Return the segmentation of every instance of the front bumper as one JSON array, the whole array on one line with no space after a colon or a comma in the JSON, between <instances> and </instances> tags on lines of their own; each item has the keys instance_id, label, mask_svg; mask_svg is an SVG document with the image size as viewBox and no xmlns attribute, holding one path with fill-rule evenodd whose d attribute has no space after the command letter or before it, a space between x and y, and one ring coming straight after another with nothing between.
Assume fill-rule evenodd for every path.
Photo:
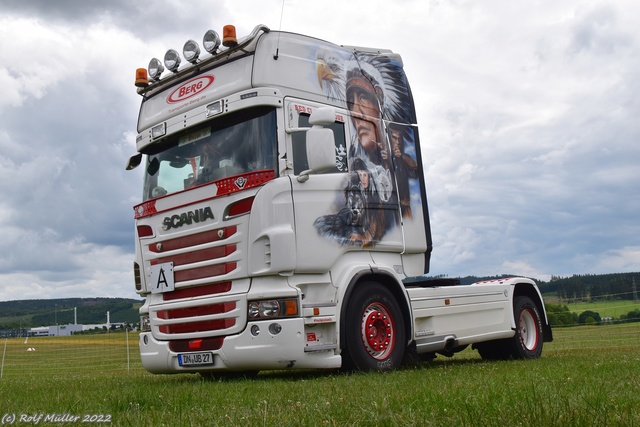
<instances>
[{"instance_id":1,"label":"front bumper","mask_svg":"<svg viewBox=\"0 0 640 427\"><path fill-rule=\"evenodd\" d=\"M187 373L198 372L264 370L297 369L316 369L337 368L341 366L341 356L333 349L318 351L305 351L305 333L304 320L301 318L268 320L248 323L247 327L239 334L226 336L220 350L212 350L214 364L210 365L184 367L179 365L177 353L170 350L168 341L155 340L151 332L140 333L140 350L143 367L153 373ZM271 333L269 326L277 322L281 328L278 334ZM250 330L253 325L257 325L260 331L257 335Z\"/></svg>"}]
</instances>

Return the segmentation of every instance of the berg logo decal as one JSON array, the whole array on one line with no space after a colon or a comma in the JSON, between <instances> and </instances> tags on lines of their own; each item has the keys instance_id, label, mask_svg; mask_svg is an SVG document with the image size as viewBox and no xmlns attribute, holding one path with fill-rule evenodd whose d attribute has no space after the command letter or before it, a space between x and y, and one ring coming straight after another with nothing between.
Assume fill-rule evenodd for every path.
<instances>
[{"instance_id":1,"label":"berg logo decal","mask_svg":"<svg viewBox=\"0 0 640 427\"><path fill-rule=\"evenodd\" d=\"M203 91L211 85L214 81L214 75L205 75L190 80L174 90L167 98L167 103L175 103L183 101Z\"/></svg>"}]
</instances>

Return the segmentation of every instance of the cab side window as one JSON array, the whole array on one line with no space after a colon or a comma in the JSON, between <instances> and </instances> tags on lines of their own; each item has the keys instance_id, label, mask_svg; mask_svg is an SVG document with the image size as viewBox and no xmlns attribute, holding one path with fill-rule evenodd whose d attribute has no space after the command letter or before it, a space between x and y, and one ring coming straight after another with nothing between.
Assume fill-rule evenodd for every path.
<instances>
[{"instance_id":1,"label":"cab side window","mask_svg":"<svg viewBox=\"0 0 640 427\"><path fill-rule=\"evenodd\" d=\"M335 122L328 127L333 130L335 142L336 166L332 169L324 173L345 173L348 171L347 152L347 147L345 137L344 123L339 122ZM294 174L297 175L303 171L309 169L306 148L306 132L297 132L292 135L293 152ZM310 127L308 114L299 114L298 127Z\"/></svg>"}]
</instances>

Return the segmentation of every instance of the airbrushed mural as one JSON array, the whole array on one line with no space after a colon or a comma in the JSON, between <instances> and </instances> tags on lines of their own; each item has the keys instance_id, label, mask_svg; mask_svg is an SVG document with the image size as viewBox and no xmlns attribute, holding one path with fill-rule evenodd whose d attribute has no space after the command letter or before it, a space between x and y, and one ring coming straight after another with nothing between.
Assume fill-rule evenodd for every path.
<instances>
[{"instance_id":1,"label":"airbrushed mural","mask_svg":"<svg viewBox=\"0 0 640 427\"><path fill-rule=\"evenodd\" d=\"M321 236L334 239L342 245L370 247L384 241L385 235L405 221L412 221L416 209L422 210L421 193L419 189L418 173L416 120L411 93L400 61L393 55L356 53L346 50L332 50L324 48L317 51L316 60L318 83L329 100L348 109L350 113L349 125L352 137L348 153L348 170L341 195L333 207L333 213L318 217L313 224Z\"/></svg>"}]
</instances>

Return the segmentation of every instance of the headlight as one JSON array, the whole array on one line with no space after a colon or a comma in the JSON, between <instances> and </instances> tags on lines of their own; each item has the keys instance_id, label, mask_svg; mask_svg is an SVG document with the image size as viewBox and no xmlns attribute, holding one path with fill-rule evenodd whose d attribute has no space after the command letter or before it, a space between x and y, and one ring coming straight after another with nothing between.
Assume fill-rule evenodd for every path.
<instances>
[{"instance_id":1,"label":"headlight","mask_svg":"<svg viewBox=\"0 0 640 427\"><path fill-rule=\"evenodd\" d=\"M148 68L149 76L156 81L160 79L161 75L164 70L164 66L162 65L161 61L156 58L153 58L149 63Z\"/></svg>"},{"instance_id":2,"label":"headlight","mask_svg":"<svg viewBox=\"0 0 640 427\"><path fill-rule=\"evenodd\" d=\"M271 319L285 317L293 317L298 315L298 306L297 299L293 298L292 299L272 300L253 301L248 304L248 315L249 319L254 320Z\"/></svg>"},{"instance_id":3,"label":"headlight","mask_svg":"<svg viewBox=\"0 0 640 427\"><path fill-rule=\"evenodd\" d=\"M197 62L200 53L200 49L197 43L192 40L188 40L185 44L183 48L183 55L187 61L193 64Z\"/></svg>"},{"instance_id":4,"label":"headlight","mask_svg":"<svg viewBox=\"0 0 640 427\"><path fill-rule=\"evenodd\" d=\"M221 43L221 40L217 32L213 30L208 30L205 34L203 38L203 45L206 51L214 55Z\"/></svg>"},{"instance_id":5,"label":"headlight","mask_svg":"<svg viewBox=\"0 0 640 427\"><path fill-rule=\"evenodd\" d=\"M167 69L175 73L177 72L181 61L181 59L177 51L173 49L169 49L166 53L164 57L164 64Z\"/></svg>"}]
</instances>

